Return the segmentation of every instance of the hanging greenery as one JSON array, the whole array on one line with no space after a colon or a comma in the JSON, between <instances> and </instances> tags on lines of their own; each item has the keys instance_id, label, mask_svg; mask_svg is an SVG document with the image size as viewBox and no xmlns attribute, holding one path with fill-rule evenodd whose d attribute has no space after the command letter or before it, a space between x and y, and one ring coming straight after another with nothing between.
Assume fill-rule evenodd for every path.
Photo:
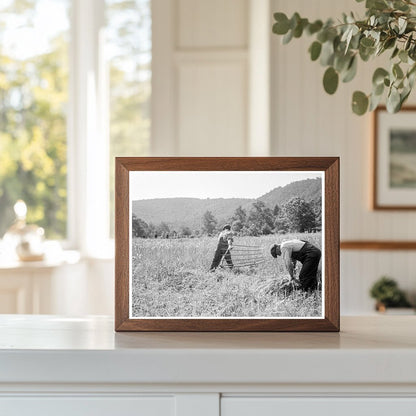
<instances>
[{"instance_id":1,"label":"hanging greenery","mask_svg":"<svg viewBox=\"0 0 416 416\"><path fill-rule=\"evenodd\" d=\"M355 114L362 115L376 108L385 94L386 96L386 108L391 113L398 112L408 97L414 86L416 74L416 0L366 0L365 5L366 9L365 18L360 21L352 12L348 15L344 13L339 23L331 19L325 22L318 20L312 22L296 13L289 19L284 13L274 13L273 33L283 36L283 44L287 44L294 38L300 38L303 34L312 35L314 39L309 48L310 57L313 62L319 60L320 64L326 68L323 78L323 87L328 94L334 94L338 87L339 81L348 82L354 78L357 72L357 64L359 59L365 62L376 56L384 54L390 54L390 65L386 68L380 67L375 70L372 79L372 90L369 94L359 91L354 92L352 98L352 109ZM365 0L356 0L359 4Z\"/></svg>"}]
</instances>

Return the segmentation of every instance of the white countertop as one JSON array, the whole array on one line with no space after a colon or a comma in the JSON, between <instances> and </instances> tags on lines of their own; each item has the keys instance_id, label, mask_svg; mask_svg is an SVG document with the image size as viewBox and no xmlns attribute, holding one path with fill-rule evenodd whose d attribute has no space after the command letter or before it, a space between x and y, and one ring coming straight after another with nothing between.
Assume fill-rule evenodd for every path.
<instances>
[{"instance_id":1,"label":"white countertop","mask_svg":"<svg viewBox=\"0 0 416 416\"><path fill-rule=\"evenodd\" d=\"M387 316L345 317L341 319L341 333L115 333L112 319L105 317L68 318L56 316L36 316L2 315L0 319L0 383L96 383L191 384L199 383L206 385L212 383L230 384L307 383L402 383L416 384L416 316Z\"/></svg>"}]
</instances>

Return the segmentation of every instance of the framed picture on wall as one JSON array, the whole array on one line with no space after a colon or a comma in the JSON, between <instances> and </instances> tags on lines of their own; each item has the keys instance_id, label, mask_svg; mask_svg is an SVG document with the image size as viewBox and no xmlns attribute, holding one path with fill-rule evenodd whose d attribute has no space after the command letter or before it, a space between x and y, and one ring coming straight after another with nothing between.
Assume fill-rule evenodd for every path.
<instances>
[{"instance_id":1,"label":"framed picture on wall","mask_svg":"<svg viewBox=\"0 0 416 416\"><path fill-rule=\"evenodd\" d=\"M373 181L373 208L389 210L411 210L416 209L416 107L405 107L399 113L393 114L388 113L385 107L380 107L374 111L374 133L373 164L374 168Z\"/></svg>"},{"instance_id":2,"label":"framed picture on wall","mask_svg":"<svg viewBox=\"0 0 416 416\"><path fill-rule=\"evenodd\" d=\"M115 331L339 331L339 159L334 157L318 158L116 158L116 268Z\"/></svg>"}]
</instances>

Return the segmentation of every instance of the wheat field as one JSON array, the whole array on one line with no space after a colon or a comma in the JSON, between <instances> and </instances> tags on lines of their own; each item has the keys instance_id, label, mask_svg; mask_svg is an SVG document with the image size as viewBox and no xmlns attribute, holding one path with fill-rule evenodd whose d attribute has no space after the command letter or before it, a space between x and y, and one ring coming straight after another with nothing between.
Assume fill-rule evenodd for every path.
<instances>
[{"instance_id":1,"label":"wheat field","mask_svg":"<svg viewBox=\"0 0 416 416\"><path fill-rule=\"evenodd\" d=\"M270 246L285 239L296 238L305 239L321 249L321 233L314 234L289 234L282 236L236 237L234 243L238 245L254 246L259 248L263 262L251 267L236 267L232 270L220 268L213 272L208 272L217 244L217 237L208 237L181 239L133 239L132 246L132 316L136 318L141 317L306 317L322 316L322 295L320 290L310 292L282 290L280 284L288 275L280 257L273 259L269 252ZM298 263L297 273L302 265ZM233 255L237 264L237 255Z\"/></svg>"}]
</instances>

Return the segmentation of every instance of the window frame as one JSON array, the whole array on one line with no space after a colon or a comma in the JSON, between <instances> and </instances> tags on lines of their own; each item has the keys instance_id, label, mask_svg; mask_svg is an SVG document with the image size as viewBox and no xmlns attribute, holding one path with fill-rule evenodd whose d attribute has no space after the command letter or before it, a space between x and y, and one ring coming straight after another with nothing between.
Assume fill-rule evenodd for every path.
<instances>
[{"instance_id":1,"label":"window frame","mask_svg":"<svg viewBox=\"0 0 416 416\"><path fill-rule=\"evenodd\" d=\"M70 71L69 88L69 108L67 121L68 205L67 240L64 246L79 250L83 256L98 258L114 257L113 243L110 239L109 228L109 186L108 84L107 67L104 51L105 41L105 0L72 0L71 9Z\"/></svg>"}]
</instances>

